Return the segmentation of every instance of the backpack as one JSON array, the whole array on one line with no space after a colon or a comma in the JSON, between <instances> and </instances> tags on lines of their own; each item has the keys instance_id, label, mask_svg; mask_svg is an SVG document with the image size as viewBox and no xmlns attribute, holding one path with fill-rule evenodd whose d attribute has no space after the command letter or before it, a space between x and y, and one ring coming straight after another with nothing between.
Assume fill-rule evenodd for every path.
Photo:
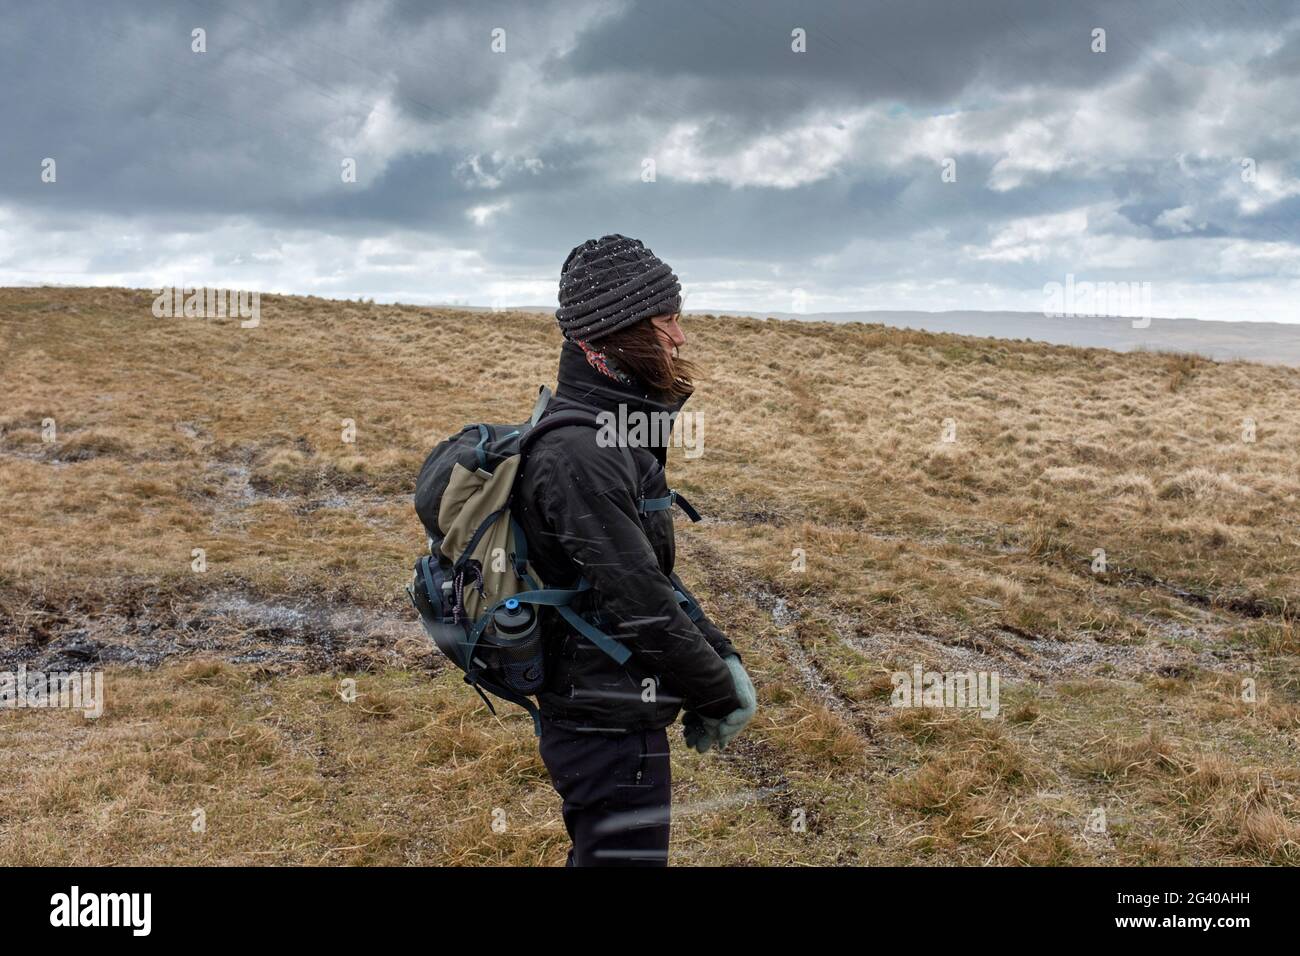
<instances>
[{"instance_id":1,"label":"backpack","mask_svg":"<svg viewBox=\"0 0 1300 956\"><path fill-rule=\"evenodd\" d=\"M417 559L407 593L434 645L464 673L464 678L495 715L488 693L525 708L533 719L534 733L540 736L540 713L529 697L540 691L545 682L544 651L538 609L552 606L571 627L622 666L630 657L629 649L580 616L568 605L591 586L584 578L571 588L547 588L529 563L524 532L510 512L514 487L530 444L547 431L572 424L600 428L595 412L564 411L543 415L552 393L544 385L528 422L517 425L470 424L435 447L423 463L417 481L414 507L427 535L429 553ZM672 491L666 498L638 500L640 514L679 505L696 521L699 516L684 498ZM699 618L699 607L678 588L675 595L693 619Z\"/></svg>"}]
</instances>

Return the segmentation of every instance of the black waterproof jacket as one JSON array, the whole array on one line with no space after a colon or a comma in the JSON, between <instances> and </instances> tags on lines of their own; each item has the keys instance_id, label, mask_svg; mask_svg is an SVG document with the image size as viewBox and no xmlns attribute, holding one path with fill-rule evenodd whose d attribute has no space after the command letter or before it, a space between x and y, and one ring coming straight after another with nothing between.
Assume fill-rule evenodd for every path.
<instances>
[{"instance_id":1,"label":"black waterproof jacket","mask_svg":"<svg viewBox=\"0 0 1300 956\"><path fill-rule=\"evenodd\" d=\"M572 587L583 576L593 586L572 607L633 652L622 666L567 625L553 609L543 609L547 678L538 700L544 721L575 730L616 731L660 729L674 722L682 708L720 719L741 705L722 655L738 653L706 615L693 622L674 597L674 586L690 594L674 575L675 547L672 509L639 514L637 500L668 496L663 442L634 447L601 447L595 426L560 426L540 435L530 448L515 487L513 511L527 538L530 562L547 587ZM636 385L623 385L591 367L579 347L566 341L561 352L557 391L545 415L563 411L612 412L668 413L675 417L682 406L661 404Z\"/></svg>"}]
</instances>

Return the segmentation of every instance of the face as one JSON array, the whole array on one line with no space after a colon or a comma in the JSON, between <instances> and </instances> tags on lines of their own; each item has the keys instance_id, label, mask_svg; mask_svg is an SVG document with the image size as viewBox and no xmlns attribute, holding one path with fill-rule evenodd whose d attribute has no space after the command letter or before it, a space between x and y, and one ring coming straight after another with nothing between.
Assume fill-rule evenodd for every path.
<instances>
[{"instance_id":1,"label":"face","mask_svg":"<svg viewBox=\"0 0 1300 956\"><path fill-rule=\"evenodd\" d=\"M666 352L670 357L675 357L679 348L685 345L686 341L685 333L680 324L680 312L652 317L651 321L659 334L660 341Z\"/></svg>"}]
</instances>

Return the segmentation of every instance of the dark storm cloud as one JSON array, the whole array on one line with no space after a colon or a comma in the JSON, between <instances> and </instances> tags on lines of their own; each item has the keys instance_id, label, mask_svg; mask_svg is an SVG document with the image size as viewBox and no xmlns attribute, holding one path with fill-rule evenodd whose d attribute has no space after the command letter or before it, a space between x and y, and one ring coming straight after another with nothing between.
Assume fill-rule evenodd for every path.
<instances>
[{"instance_id":1,"label":"dark storm cloud","mask_svg":"<svg viewBox=\"0 0 1300 956\"><path fill-rule=\"evenodd\" d=\"M1131 271L1188 283L1273 273L1280 284L1299 277L1300 105L1294 95L1300 44L1299 16L1283 3L1175 0L1045 3L1040 0L781 3L773 0L706 0L441 3L389 0L355 3L135 2L15 4L0 35L0 227L0 272L17 282L84 272L88 281L140 281L168 264L205 258L212 271L265 282L393 296L421 293L547 301L563 254L581 239L613 231L643 235L699 288L734 305L806 284L831 300L874 306L868 286L901 278L1024 292L1067 270ZM42 158L57 159L58 184L40 181ZM790 51L793 28L806 29L808 53ZM207 53L190 51L193 28L207 30ZM1094 27L1106 29L1106 53L1090 51ZM940 181L943 159L956 160L957 183ZM356 160L357 183L341 182L340 163ZM505 29L506 53L491 51L493 29ZM658 165L653 183L641 180L647 158ZM1247 183L1240 164L1248 157L1258 175Z\"/></svg>"},{"instance_id":2,"label":"dark storm cloud","mask_svg":"<svg viewBox=\"0 0 1300 956\"><path fill-rule=\"evenodd\" d=\"M467 153L462 142L443 150L435 134L440 124L455 126L482 112L500 90L505 71L492 68L487 43L494 5L475 7L476 24L453 5L343 5L333 8L307 3L245 7L201 2L144 6L130 3L26 5L7 11L0 78L7 92L4 116L7 146L0 164L0 196L44 203L51 195L32 174L34 157L54 156L59 164L59 202L138 213L144 209L332 217L337 214L422 221L459 190L451 172ZM393 149L394 167L378 169L359 154L359 189L342 190L340 162L367 123L381 130L385 123L429 132L429 139ZM206 29L207 53L191 51L191 29ZM356 193L365 193L372 208L359 211ZM412 181L412 167L422 167L430 178Z\"/></svg>"},{"instance_id":3,"label":"dark storm cloud","mask_svg":"<svg viewBox=\"0 0 1300 956\"><path fill-rule=\"evenodd\" d=\"M643 82L656 75L677 74L726 80L717 92L749 91L751 110L761 115L769 109L768 90L789 94L806 104L827 97L856 101L896 101L919 107L949 106L971 86L1000 90L1022 86L1069 88L1095 86L1128 70L1167 37L1193 31L1237 30L1284 20L1284 8L1230 4L1196 4L1173 0L1052 3L1041 0L1002 0L998 3L925 0L888 4L849 0L797 5L773 0L735 2L665 1L635 6L582 34L578 48L555 60L555 76L631 75ZM803 27L812 56L790 56L791 30ZM1108 29L1108 55L1096 56L1090 50L1091 30L1097 27ZM689 110L711 106L698 100L681 106Z\"/></svg>"}]
</instances>

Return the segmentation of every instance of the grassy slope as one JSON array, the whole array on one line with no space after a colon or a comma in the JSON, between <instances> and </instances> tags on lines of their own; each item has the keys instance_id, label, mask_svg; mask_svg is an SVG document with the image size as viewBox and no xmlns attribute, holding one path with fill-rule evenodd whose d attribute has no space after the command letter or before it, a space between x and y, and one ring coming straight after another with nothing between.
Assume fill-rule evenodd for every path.
<instances>
[{"instance_id":1,"label":"grassy slope","mask_svg":"<svg viewBox=\"0 0 1300 956\"><path fill-rule=\"evenodd\" d=\"M671 478L711 519L678 528L681 569L743 651L760 687L761 715L727 755L697 756L675 742L676 808L675 863L1294 862L1300 857L1296 598L1300 598L1300 370L1161 355L1113 353L884 329L696 317L688 327L691 355L707 372L688 408L704 416L704 456L672 452ZM558 863L567 841L525 718L512 711L495 720L428 649L400 591L422 540L407 497L425 451L465 422L521 420L539 383L551 382L559 335L545 318L264 296L261 327L151 316L149 294L122 290L0 289L0 543L0 664L61 662L78 643L108 664L108 713L96 722L53 711L0 712L0 745L13 772L0 777L0 862ZM891 709L888 673L913 666L1001 672L1002 718ZM490 402L457 383L490 376L501 398ZM1083 827L1099 806L1109 822L1104 834ZM191 572L192 548L206 549L208 571ZM337 694L342 679L358 680L355 704ZM1241 701L1242 677L1257 681L1257 702ZM55 418L59 440L42 443L42 419ZM342 419L356 420L357 443L341 442ZM1089 570L1096 548L1107 552L1107 573ZM207 833L191 830L194 808L206 810ZM955 421L957 442L940 442L944 419ZM1241 440L1245 417L1257 421L1256 442ZM795 548L806 551L807 571L790 570Z\"/></svg>"}]
</instances>

